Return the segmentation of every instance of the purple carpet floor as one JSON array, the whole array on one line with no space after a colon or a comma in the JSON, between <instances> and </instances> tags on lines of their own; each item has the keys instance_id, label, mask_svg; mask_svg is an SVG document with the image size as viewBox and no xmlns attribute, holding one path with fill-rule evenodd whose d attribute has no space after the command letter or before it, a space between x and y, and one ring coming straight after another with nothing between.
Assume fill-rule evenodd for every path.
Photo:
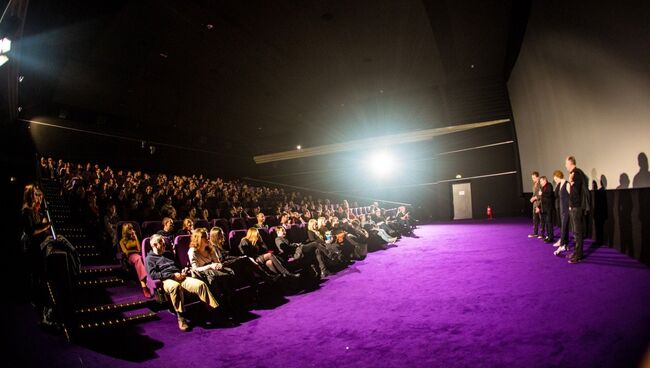
<instances>
[{"instance_id":1,"label":"purple carpet floor","mask_svg":"<svg viewBox=\"0 0 650 368\"><path fill-rule=\"evenodd\" d=\"M76 367L309 367L637 367L650 343L650 268L607 247L587 250L588 257L582 264L570 265L566 260L552 255L554 248L538 239L526 238L531 226L526 220L517 220L422 225L416 232L420 239L403 238L394 249L369 254L368 258L331 277L316 291L288 297L288 302L271 309L251 311L258 316L236 328L208 329L197 327L190 333L178 332L175 317L163 310L159 320L141 324L134 329L135 336L118 335L103 348L67 344L62 337L45 335L23 319L22 325L12 327L12 340L6 347L12 349L17 364Z\"/></svg>"}]
</instances>

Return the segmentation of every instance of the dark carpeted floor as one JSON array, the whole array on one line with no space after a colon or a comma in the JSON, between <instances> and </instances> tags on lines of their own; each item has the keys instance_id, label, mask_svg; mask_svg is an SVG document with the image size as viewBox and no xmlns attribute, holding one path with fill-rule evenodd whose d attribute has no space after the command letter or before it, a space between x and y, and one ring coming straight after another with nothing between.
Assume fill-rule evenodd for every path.
<instances>
[{"instance_id":1,"label":"dark carpeted floor","mask_svg":"<svg viewBox=\"0 0 650 368\"><path fill-rule=\"evenodd\" d=\"M331 277L317 291L289 297L289 301L272 309L254 310L250 320L235 328L223 329L194 328L189 334L178 331L174 317L165 311L160 313L161 319L138 326L130 337L120 333L104 345L77 346L65 343L61 337L44 335L26 318L10 318L10 342L4 346L12 350L13 364L76 367L276 367L636 367L650 341L650 268L607 247L587 250L588 258L581 264L571 265L564 259L552 255L553 247L537 239L527 239L530 225L524 219L492 222L472 222L421 226L416 232L421 238L403 238L396 248L370 254L367 259ZM24 307L16 306L10 313L25 315Z\"/></svg>"}]
</instances>

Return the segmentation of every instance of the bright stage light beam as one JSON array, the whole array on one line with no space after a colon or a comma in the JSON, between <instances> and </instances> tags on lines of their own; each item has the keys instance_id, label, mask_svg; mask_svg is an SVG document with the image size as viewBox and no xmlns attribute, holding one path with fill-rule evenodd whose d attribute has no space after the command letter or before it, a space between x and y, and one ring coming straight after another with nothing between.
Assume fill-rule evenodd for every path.
<instances>
[{"instance_id":1,"label":"bright stage light beam","mask_svg":"<svg viewBox=\"0 0 650 368\"><path fill-rule=\"evenodd\" d=\"M0 54L7 54L10 50L11 52L11 40L7 38L4 38L0 39Z\"/></svg>"},{"instance_id":2,"label":"bright stage light beam","mask_svg":"<svg viewBox=\"0 0 650 368\"><path fill-rule=\"evenodd\" d=\"M387 177L395 173L397 167L395 159L390 153L383 151L372 153L370 157L369 168L373 175L379 178Z\"/></svg>"}]
</instances>

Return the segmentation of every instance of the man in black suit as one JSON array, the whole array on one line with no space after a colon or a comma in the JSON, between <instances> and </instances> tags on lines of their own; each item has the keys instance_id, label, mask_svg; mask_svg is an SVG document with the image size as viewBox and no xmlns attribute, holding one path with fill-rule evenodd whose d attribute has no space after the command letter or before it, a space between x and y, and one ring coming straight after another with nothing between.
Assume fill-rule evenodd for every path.
<instances>
[{"instance_id":1,"label":"man in black suit","mask_svg":"<svg viewBox=\"0 0 650 368\"><path fill-rule=\"evenodd\" d=\"M530 199L533 209L533 233L528 235L529 238L533 238L542 237L538 231L540 223L540 216L541 212L540 210L541 202L539 196L540 187L539 182L539 173L535 170L531 175L532 183L533 181L532 195ZM543 232L543 225L542 227L542 234Z\"/></svg>"},{"instance_id":2,"label":"man in black suit","mask_svg":"<svg viewBox=\"0 0 650 368\"><path fill-rule=\"evenodd\" d=\"M573 229L576 245L573 253L569 255L569 263L574 264L578 263L583 257L583 243L585 223L584 214L590 210L590 194L588 188L588 181L583 171L576 167L576 159L572 156L568 156L565 161L565 166L569 174L569 213Z\"/></svg>"},{"instance_id":3,"label":"man in black suit","mask_svg":"<svg viewBox=\"0 0 650 368\"><path fill-rule=\"evenodd\" d=\"M569 215L569 196L568 187L569 183L565 180L562 171L556 170L553 175L553 179L556 184L555 194L556 202L556 208L559 215L561 232L560 237L554 245L559 248L553 253L558 256L564 251L568 250Z\"/></svg>"},{"instance_id":4,"label":"man in black suit","mask_svg":"<svg viewBox=\"0 0 650 368\"><path fill-rule=\"evenodd\" d=\"M554 239L553 219L555 204L555 197L553 187L548 181L546 176L542 176L540 179L541 190L540 188L541 204L541 213L543 224L543 232L545 235L544 241L547 243L553 243Z\"/></svg>"}]
</instances>

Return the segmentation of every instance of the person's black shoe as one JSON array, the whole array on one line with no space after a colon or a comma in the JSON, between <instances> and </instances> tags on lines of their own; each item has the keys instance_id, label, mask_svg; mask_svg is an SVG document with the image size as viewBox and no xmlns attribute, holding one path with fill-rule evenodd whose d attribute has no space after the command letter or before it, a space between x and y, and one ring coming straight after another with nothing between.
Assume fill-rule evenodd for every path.
<instances>
[{"instance_id":1,"label":"person's black shoe","mask_svg":"<svg viewBox=\"0 0 650 368\"><path fill-rule=\"evenodd\" d=\"M294 273L287 273L283 275L283 276L287 278L291 278L296 279L300 277L300 274Z\"/></svg>"},{"instance_id":2,"label":"person's black shoe","mask_svg":"<svg viewBox=\"0 0 650 368\"><path fill-rule=\"evenodd\" d=\"M554 239L550 238L547 237L544 241L546 243L554 243Z\"/></svg>"},{"instance_id":3,"label":"person's black shoe","mask_svg":"<svg viewBox=\"0 0 650 368\"><path fill-rule=\"evenodd\" d=\"M568 260L568 263L572 264L576 264L580 262L582 260L576 257L573 257Z\"/></svg>"}]
</instances>

